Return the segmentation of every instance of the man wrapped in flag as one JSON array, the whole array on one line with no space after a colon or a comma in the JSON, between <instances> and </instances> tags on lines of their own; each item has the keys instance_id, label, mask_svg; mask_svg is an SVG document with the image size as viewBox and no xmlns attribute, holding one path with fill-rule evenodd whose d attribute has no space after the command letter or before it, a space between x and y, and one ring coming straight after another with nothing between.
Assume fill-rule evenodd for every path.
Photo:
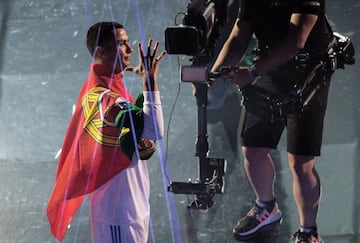
<instances>
[{"instance_id":1,"label":"man wrapped in flag","mask_svg":"<svg viewBox=\"0 0 360 243\"><path fill-rule=\"evenodd\" d=\"M148 238L149 210L149 178L146 161L154 152L156 148L156 140L161 139L163 135L163 117L158 86L156 79L161 59L165 56L165 50L157 56L159 41L152 48L153 40L149 40L145 55L141 43L138 44L139 64L135 67L130 67L131 55L133 51L129 44L129 38L125 29L121 24L114 22L100 22L90 27L87 34L87 47L94 59L90 67L88 79L81 88L75 111L68 127L64 141L56 175L56 180L46 210L52 233L59 240L63 240L68 226L83 201L85 195L89 195L92 235L93 243L112 242L146 243ZM126 89L122 80L122 71L134 71L141 77L143 88L143 93L135 101Z\"/></svg>"}]
</instances>

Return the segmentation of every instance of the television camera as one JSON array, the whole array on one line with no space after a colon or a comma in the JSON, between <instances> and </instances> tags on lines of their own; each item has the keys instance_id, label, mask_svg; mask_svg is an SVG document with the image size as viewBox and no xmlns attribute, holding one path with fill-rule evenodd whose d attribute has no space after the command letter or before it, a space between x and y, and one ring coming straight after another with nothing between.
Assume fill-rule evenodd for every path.
<instances>
[{"instance_id":1,"label":"television camera","mask_svg":"<svg viewBox=\"0 0 360 243\"><path fill-rule=\"evenodd\" d=\"M213 198L215 194L224 192L224 179L226 168L226 160L219 158L208 158L208 153L209 147L207 139L207 105L208 101L207 92L208 87L207 82L209 76L206 67L211 60L213 54L216 41L220 36L222 27L227 21L228 0L192 0L187 6L187 10L180 25L167 27L165 31L165 48L168 54L185 55L192 56L192 66L182 67L185 72L182 71L182 76L188 76L181 81L190 82L196 87L196 92L198 123L198 134L196 144L196 151L195 156L199 157L199 177L196 182L169 182L168 191L177 194L189 194L194 196L194 200L188 205L188 208L205 210L213 206L214 203Z\"/></svg>"},{"instance_id":2,"label":"television camera","mask_svg":"<svg viewBox=\"0 0 360 243\"><path fill-rule=\"evenodd\" d=\"M192 0L187 7L187 12L184 17L181 25L167 27L165 31L165 48L169 54L173 54L195 56L201 55L204 51L208 51L212 52L216 41L220 35L221 28L227 19L227 8L228 0Z\"/></svg>"}]
</instances>

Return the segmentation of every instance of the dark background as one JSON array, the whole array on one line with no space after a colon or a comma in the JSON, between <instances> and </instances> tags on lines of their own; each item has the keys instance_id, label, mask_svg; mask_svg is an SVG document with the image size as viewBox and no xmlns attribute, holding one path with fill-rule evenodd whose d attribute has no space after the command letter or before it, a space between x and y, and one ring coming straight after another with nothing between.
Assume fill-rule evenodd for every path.
<instances>
[{"instance_id":1,"label":"dark background","mask_svg":"<svg viewBox=\"0 0 360 243\"><path fill-rule=\"evenodd\" d=\"M86 29L94 22L113 19L125 25L135 51L137 41L146 42L150 36L161 41L163 46L165 28L175 24L175 14L186 10L187 0L113 0L96 1L44 0L40 1L26 0L1 0L0 5L0 217L0 243L29 242L56 242L50 233L45 211L47 201L54 182L57 163L56 156L62 144L64 135L80 86L87 76L91 59L85 46ZM237 129L241 97L231 83L218 83L209 90L210 104L208 110L209 156L227 159L225 194L216 194L214 206L206 212L189 210L185 207L193 198L185 195L175 195L167 192L168 179L178 181L196 180L198 173L198 159L194 156L197 127L196 103L192 93L191 84L179 82L179 62L175 55L167 55L162 62L159 77L167 137L160 144L158 154L149 161L152 192L151 197L151 234L148 242L235 242L231 233L232 228L242 214L248 210L254 197L244 174L237 142ZM359 242L360 195L359 184L360 163L359 158L359 126L360 122L358 64L336 72L332 81L325 127L322 155L317 162L323 185L323 193L318 222L319 230L326 242ZM286 149L283 138L278 148L273 154L277 170L276 188L280 206L284 215L284 221L269 242L288 242L289 236L297 230L298 220L291 190L291 179L286 160ZM327 0L327 12L334 30L351 37L356 47L360 46L359 32L360 14L360 2L356 0ZM91 242L87 200L74 219L64 242ZM124 81L135 96L140 90L140 82L128 73ZM189 57L180 57L180 64L189 64ZM224 36L229 28L224 29Z\"/></svg>"}]
</instances>

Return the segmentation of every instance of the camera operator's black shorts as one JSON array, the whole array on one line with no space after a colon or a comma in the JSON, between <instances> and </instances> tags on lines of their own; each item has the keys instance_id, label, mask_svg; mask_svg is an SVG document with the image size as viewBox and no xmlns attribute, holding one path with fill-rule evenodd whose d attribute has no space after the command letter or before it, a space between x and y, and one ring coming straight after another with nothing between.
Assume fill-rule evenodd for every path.
<instances>
[{"instance_id":1,"label":"camera operator's black shorts","mask_svg":"<svg viewBox=\"0 0 360 243\"><path fill-rule=\"evenodd\" d=\"M275 149L278 144L285 127L287 128L287 152L297 155L306 155L319 156L322 142L323 124L327 102L327 100L329 85L323 86L312 100L307 110L303 112L301 116L294 116L290 115L283 121L272 121L269 119L258 116L247 111L243 107L241 114L239 131L240 135L240 142L242 146L251 147L265 147Z\"/></svg>"}]
</instances>

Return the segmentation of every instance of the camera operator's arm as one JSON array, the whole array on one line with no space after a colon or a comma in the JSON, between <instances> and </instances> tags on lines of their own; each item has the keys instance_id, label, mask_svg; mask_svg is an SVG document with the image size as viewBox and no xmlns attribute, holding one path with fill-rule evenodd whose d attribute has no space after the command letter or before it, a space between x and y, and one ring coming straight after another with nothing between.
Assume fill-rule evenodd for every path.
<instances>
[{"instance_id":1,"label":"camera operator's arm","mask_svg":"<svg viewBox=\"0 0 360 243\"><path fill-rule=\"evenodd\" d=\"M294 13L291 17L288 34L284 41L277 46L270 54L257 61L256 66L256 71L260 76L265 74L278 68L293 58L296 53L303 48L311 31L317 20L317 15L309 14L302 14ZM252 37L253 30L251 24L247 22L238 20L236 22L230 35L222 49L215 63L212 68L214 72L222 66L233 66L237 64L246 50ZM254 81L253 75L249 71L249 67L240 67L235 69L226 76L232 79L241 87Z\"/></svg>"},{"instance_id":2,"label":"camera operator's arm","mask_svg":"<svg viewBox=\"0 0 360 243\"><path fill-rule=\"evenodd\" d=\"M252 25L248 22L241 21L237 19L229 36L221 50L211 70L212 72L217 71L220 67L225 66L233 66L237 65L247 49L253 34L253 30Z\"/></svg>"},{"instance_id":3,"label":"camera operator's arm","mask_svg":"<svg viewBox=\"0 0 360 243\"><path fill-rule=\"evenodd\" d=\"M304 48L305 44L310 33L317 20L317 15L309 14L300 14L296 13L291 15L291 19L289 25L289 31L285 39L276 47L272 50L270 54L262 58L256 62L256 71L259 76L263 75L271 71L275 70L290 60L295 56L298 51ZM256 79L250 71L248 67L239 67L239 68L230 73L229 73L228 77L233 79L235 83L237 83L241 87L252 82Z\"/></svg>"},{"instance_id":4,"label":"camera operator's arm","mask_svg":"<svg viewBox=\"0 0 360 243\"><path fill-rule=\"evenodd\" d=\"M291 19L289 25L289 31L285 40L276 47L270 54L259 60L256 64L256 68L259 75L262 75L274 70L275 70L290 60L296 55L299 50L303 49L310 33L317 20L317 15L309 14L300 14L296 13L291 15Z\"/></svg>"}]
</instances>

